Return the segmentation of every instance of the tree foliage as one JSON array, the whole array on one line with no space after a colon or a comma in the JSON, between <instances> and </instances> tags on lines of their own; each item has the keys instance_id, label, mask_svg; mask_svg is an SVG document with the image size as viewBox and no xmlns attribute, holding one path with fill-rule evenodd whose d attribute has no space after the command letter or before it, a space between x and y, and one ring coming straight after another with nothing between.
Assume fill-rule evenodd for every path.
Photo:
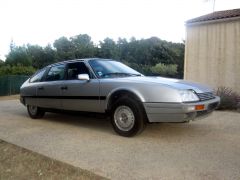
<instances>
[{"instance_id":1,"label":"tree foliage","mask_svg":"<svg viewBox=\"0 0 240 180\"><path fill-rule=\"evenodd\" d=\"M56 62L56 51L53 50L51 46L52 45L45 46L47 47L43 47L36 45L32 45L28 44L27 46L28 48L28 52L32 62L32 65L33 67L38 69L50 64Z\"/></svg>"},{"instance_id":2,"label":"tree foliage","mask_svg":"<svg viewBox=\"0 0 240 180\"><path fill-rule=\"evenodd\" d=\"M11 50L7 56L6 59L6 64L12 65L16 65L20 64L24 66L28 66L32 65L31 57L29 56L27 47L23 46L16 46L12 48L11 49Z\"/></svg>"},{"instance_id":3,"label":"tree foliage","mask_svg":"<svg viewBox=\"0 0 240 180\"><path fill-rule=\"evenodd\" d=\"M175 64L168 64L166 65L162 63L159 63L155 65L156 66L151 67L151 71L155 74L158 75L167 76L174 77L177 73L177 65Z\"/></svg>"},{"instance_id":4,"label":"tree foliage","mask_svg":"<svg viewBox=\"0 0 240 180\"><path fill-rule=\"evenodd\" d=\"M0 59L0 67L4 65L4 61Z\"/></svg>"},{"instance_id":5,"label":"tree foliage","mask_svg":"<svg viewBox=\"0 0 240 180\"><path fill-rule=\"evenodd\" d=\"M98 53L99 57L106 58L119 59L119 50L117 45L115 41L109 38L106 38L102 41L100 41L100 47L98 51Z\"/></svg>"},{"instance_id":6,"label":"tree foliage","mask_svg":"<svg viewBox=\"0 0 240 180\"><path fill-rule=\"evenodd\" d=\"M1 66L0 69L0 75L31 75L37 70L35 69L31 66L13 65L15 66L8 65L4 65L6 66Z\"/></svg>"},{"instance_id":7,"label":"tree foliage","mask_svg":"<svg viewBox=\"0 0 240 180\"><path fill-rule=\"evenodd\" d=\"M75 58L74 53L73 51L74 47L70 40L68 38L64 37L60 37L59 39L55 40L55 43L54 41L53 45L56 49L57 55L58 60L59 59L73 59Z\"/></svg>"},{"instance_id":8,"label":"tree foliage","mask_svg":"<svg viewBox=\"0 0 240 180\"><path fill-rule=\"evenodd\" d=\"M174 43L165 41L155 37L137 40L133 36L129 41L123 38L119 38L117 42L110 38L106 38L97 45L93 43L90 36L86 34L81 34L68 38L63 36L53 42L53 47L49 45L42 47L38 45L31 45L31 44L20 46L16 46L12 42L10 46L10 51L6 58L4 65L17 66L17 65L26 66L31 66L38 69L52 63L65 60L74 59L94 57L107 58L119 60L146 75L155 75L172 76L180 78L183 76L184 48L184 43Z\"/></svg>"},{"instance_id":9,"label":"tree foliage","mask_svg":"<svg viewBox=\"0 0 240 180\"><path fill-rule=\"evenodd\" d=\"M78 58L93 57L95 56L96 52L97 49L95 48L94 44L91 40L91 37L86 34L80 35L82 34L75 36L74 36L70 38L73 48L72 50L74 55L74 58Z\"/></svg>"}]
</instances>

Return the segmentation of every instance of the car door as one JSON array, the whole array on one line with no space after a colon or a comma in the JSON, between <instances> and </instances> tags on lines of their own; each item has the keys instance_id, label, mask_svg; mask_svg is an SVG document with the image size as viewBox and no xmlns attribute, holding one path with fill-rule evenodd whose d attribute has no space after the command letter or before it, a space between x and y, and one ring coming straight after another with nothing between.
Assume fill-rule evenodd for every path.
<instances>
[{"instance_id":1,"label":"car door","mask_svg":"<svg viewBox=\"0 0 240 180\"><path fill-rule=\"evenodd\" d=\"M40 107L51 108L57 109L61 109L61 94L64 82L65 74L65 64L59 64L57 65L53 65L49 70L42 82L38 84L37 91L38 103Z\"/></svg>"},{"instance_id":2,"label":"car door","mask_svg":"<svg viewBox=\"0 0 240 180\"><path fill-rule=\"evenodd\" d=\"M91 73L91 72L85 64L84 62L74 62L72 63L68 63L66 73L66 80L64 84L64 88L62 91L62 105L63 109L70 110L82 111L97 112L101 112L104 110L100 108L99 93L99 80L95 78L94 77ZM88 74L90 78L90 80L79 80L78 77L79 74Z\"/></svg>"}]
</instances>

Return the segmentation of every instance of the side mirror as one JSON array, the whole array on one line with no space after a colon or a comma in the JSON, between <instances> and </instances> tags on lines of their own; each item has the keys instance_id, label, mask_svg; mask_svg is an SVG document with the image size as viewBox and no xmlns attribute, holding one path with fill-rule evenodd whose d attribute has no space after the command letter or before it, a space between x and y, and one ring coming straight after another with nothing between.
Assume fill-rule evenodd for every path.
<instances>
[{"instance_id":1,"label":"side mirror","mask_svg":"<svg viewBox=\"0 0 240 180\"><path fill-rule=\"evenodd\" d=\"M90 79L88 74L78 74L78 79L81 80L85 80L89 81Z\"/></svg>"}]
</instances>

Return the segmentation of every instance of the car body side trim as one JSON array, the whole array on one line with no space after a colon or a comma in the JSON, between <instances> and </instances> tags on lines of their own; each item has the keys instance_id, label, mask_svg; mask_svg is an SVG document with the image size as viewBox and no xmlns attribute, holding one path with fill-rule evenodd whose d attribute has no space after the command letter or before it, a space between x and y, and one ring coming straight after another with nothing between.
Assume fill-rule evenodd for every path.
<instances>
[{"instance_id":1,"label":"car body side trim","mask_svg":"<svg viewBox=\"0 0 240 180\"><path fill-rule=\"evenodd\" d=\"M77 99L92 100L106 100L106 96L22 96L22 98L41 98L56 99Z\"/></svg>"}]
</instances>

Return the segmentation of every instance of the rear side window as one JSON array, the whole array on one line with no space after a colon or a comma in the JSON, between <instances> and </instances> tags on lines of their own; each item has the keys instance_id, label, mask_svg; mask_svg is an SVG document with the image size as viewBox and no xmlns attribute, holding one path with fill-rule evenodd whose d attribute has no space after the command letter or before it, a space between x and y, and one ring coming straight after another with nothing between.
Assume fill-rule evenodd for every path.
<instances>
[{"instance_id":1,"label":"rear side window","mask_svg":"<svg viewBox=\"0 0 240 180\"><path fill-rule=\"evenodd\" d=\"M67 73L67 79L69 80L73 80L77 79L78 74L88 74L90 77L89 71L85 64L82 62L78 62L74 63L70 63L68 64Z\"/></svg>"},{"instance_id":2,"label":"rear side window","mask_svg":"<svg viewBox=\"0 0 240 180\"><path fill-rule=\"evenodd\" d=\"M51 67L51 68L48 73L46 77L45 81L54 81L63 80L64 78L65 65L61 64L63 65L58 65Z\"/></svg>"},{"instance_id":3,"label":"rear side window","mask_svg":"<svg viewBox=\"0 0 240 180\"><path fill-rule=\"evenodd\" d=\"M47 69L43 69L41 70L36 73L35 72L35 76L34 74L33 76L30 80L29 82L32 83L36 82L40 82L46 70Z\"/></svg>"}]
</instances>

